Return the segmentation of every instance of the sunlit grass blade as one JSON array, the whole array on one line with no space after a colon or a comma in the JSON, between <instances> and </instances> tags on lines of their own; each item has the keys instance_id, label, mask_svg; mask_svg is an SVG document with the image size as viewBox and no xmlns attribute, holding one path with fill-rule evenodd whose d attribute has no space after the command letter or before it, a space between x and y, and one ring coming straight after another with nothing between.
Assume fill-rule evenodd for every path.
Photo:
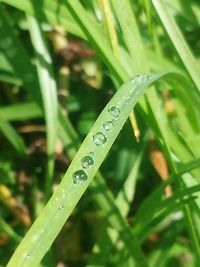
<instances>
[{"instance_id":1,"label":"sunlit grass blade","mask_svg":"<svg viewBox=\"0 0 200 267\"><path fill-rule=\"evenodd\" d=\"M57 131L57 111L58 105L57 100L56 85L53 73L51 66L52 62L50 57L45 39L41 29L37 21L34 17L28 17L29 24L32 43L34 47L36 56L36 66L38 73L39 80L41 92L43 100L45 117L47 129L47 151L48 161L46 182L45 195L45 199L47 199L51 193L51 183L53 178L54 168L54 153Z\"/></svg>"},{"instance_id":2,"label":"sunlit grass blade","mask_svg":"<svg viewBox=\"0 0 200 267\"><path fill-rule=\"evenodd\" d=\"M123 35L124 42L126 45L128 49L131 59L133 62L133 73L138 73L146 71L148 69L147 65L143 64L145 60L145 51L146 51L143 46L141 35L137 26L137 24L134 14L133 16L132 8L130 2L131 1L126 0L124 1L112 1L112 5L115 12L121 28Z\"/></svg>"},{"instance_id":3,"label":"sunlit grass blade","mask_svg":"<svg viewBox=\"0 0 200 267\"><path fill-rule=\"evenodd\" d=\"M191 51L186 42L181 32L174 19L170 16L166 6L163 0L152 0L152 2L170 38L172 42L176 49L176 50L184 64L195 84L199 91L200 91L200 70L198 62L197 62L193 56Z\"/></svg>"},{"instance_id":4,"label":"sunlit grass blade","mask_svg":"<svg viewBox=\"0 0 200 267\"><path fill-rule=\"evenodd\" d=\"M109 68L110 68L111 72L120 83L124 80L128 78L127 74L121 66L114 56L112 51L108 44L107 40L104 37L102 40L102 34L103 33L99 32L99 26L98 28L95 21L94 21L89 17L88 16L86 11L80 3L69 0L69 1L66 2L66 5L69 10L75 19L80 25L84 32L87 38L91 43L94 47L97 52L102 58Z\"/></svg>"},{"instance_id":5,"label":"sunlit grass blade","mask_svg":"<svg viewBox=\"0 0 200 267\"><path fill-rule=\"evenodd\" d=\"M39 263L57 235L64 223L71 213L73 209L87 188L120 131L134 105L139 97L144 91L148 87L156 80L164 75L156 74L158 75L145 75L137 77L126 82L106 106L85 139L62 180L56 191L43 210L15 252L8 265L8 267L14 266L16 267L25 264L28 266L35 266ZM83 160L88 156L90 157L91 167L86 169L82 168ZM106 130L105 125L108 122L110 126L110 130ZM34 242L30 240L34 237ZM52 219L54 223L52 226ZM88 154L92 152L94 154Z\"/></svg>"}]
</instances>

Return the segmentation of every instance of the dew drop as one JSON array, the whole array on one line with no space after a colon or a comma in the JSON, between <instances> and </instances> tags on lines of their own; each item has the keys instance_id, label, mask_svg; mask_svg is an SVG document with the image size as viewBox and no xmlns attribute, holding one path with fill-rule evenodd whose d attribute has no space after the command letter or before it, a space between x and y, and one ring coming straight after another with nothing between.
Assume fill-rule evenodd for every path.
<instances>
[{"instance_id":1,"label":"dew drop","mask_svg":"<svg viewBox=\"0 0 200 267\"><path fill-rule=\"evenodd\" d=\"M136 75L136 77L135 75L131 81L132 83L136 84L142 81L143 79L144 78L140 75Z\"/></svg>"},{"instance_id":2,"label":"dew drop","mask_svg":"<svg viewBox=\"0 0 200 267\"><path fill-rule=\"evenodd\" d=\"M115 117L119 117L120 113L120 109L116 107L111 107L108 111Z\"/></svg>"},{"instance_id":3,"label":"dew drop","mask_svg":"<svg viewBox=\"0 0 200 267\"><path fill-rule=\"evenodd\" d=\"M62 206L61 204L58 208L60 209L58 210L63 210L64 208L63 204Z\"/></svg>"},{"instance_id":4,"label":"dew drop","mask_svg":"<svg viewBox=\"0 0 200 267\"><path fill-rule=\"evenodd\" d=\"M89 152L88 156L89 154L89 156L94 157L95 155L95 153L93 152Z\"/></svg>"},{"instance_id":5,"label":"dew drop","mask_svg":"<svg viewBox=\"0 0 200 267\"><path fill-rule=\"evenodd\" d=\"M106 138L104 134L100 132L96 133L93 137L93 140L96 145L98 146L102 145L106 142Z\"/></svg>"},{"instance_id":6,"label":"dew drop","mask_svg":"<svg viewBox=\"0 0 200 267\"><path fill-rule=\"evenodd\" d=\"M86 157L82 158L81 163L82 167L86 169L87 168L91 167L94 163L94 162L93 158L89 156L84 156Z\"/></svg>"},{"instance_id":7,"label":"dew drop","mask_svg":"<svg viewBox=\"0 0 200 267\"><path fill-rule=\"evenodd\" d=\"M112 121L106 121L103 125L103 126L106 131L110 131L114 126Z\"/></svg>"},{"instance_id":8,"label":"dew drop","mask_svg":"<svg viewBox=\"0 0 200 267\"><path fill-rule=\"evenodd\" d=\"M30 260L31 258L30 254L26 254L25 257L26 260Z\"/></svg>"},{"instance_id":9,"label":"dew drop","mask_svg":"<svg viewBox=\"0 0 200 267\"><path fill-rule=\"evenodd\" d=\"M149 74L147 77L148 80L151 80L152 78Z\"/></svg>"},{"instance_id":10,"label":"dew drop","mask_svg":"<svg viewBox=\"0 0 200 267\"><path fill-rule=\"evenodd\" d=\"M129 101L131 97L129 96L127 96L125 100L125 104L127 104Z\"/></svg>"},{"instance_id":11,"label":"dew drop","mask_svg":"<svg viewBox=\"0 0 200 267\"><path fill-rule=\"evenodd\" d=\"M73 174L73 182L76 184L80 184L84 183L87 179L87 173L86 175L85 171L81 170L77 170L79 171L75 171Z\"/></svg>"}]
</instances>

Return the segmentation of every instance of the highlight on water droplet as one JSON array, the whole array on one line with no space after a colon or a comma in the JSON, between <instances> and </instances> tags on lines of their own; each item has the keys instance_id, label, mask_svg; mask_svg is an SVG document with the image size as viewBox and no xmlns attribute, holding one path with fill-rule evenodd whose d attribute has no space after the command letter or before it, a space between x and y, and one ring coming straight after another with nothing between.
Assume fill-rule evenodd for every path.
<instances>
[{"instance_id":1,"label":"highlight on water droplet","mask_svg":"<svg viewBox=\"0 0 200 267\"><path fill-rule=\"evenodd\" d=\"M81 164L84 169L86 169L90 167L94 164L94 162L93 158L89 156L85 156L85 157L81 159Z\"/></svg>"},{"instance_id":2,"label":"highlight on water droplet","mask_svg":"<svg viewBox=\"0 0 200 267\"><path fill-rule=\"evenodd\" d=\"M103 125L103 126L106 131L110 131L114 126L113 122L111 121L106 121Z\"/></svg>"},{"instance_id":3,"label":"highlight on water droplet","mask_svg":"<svg viewBox=\"0 0 200 267\"><path fill-rule=\"evenodd\" d=\"M30 254L26 254L25 257L26 260L30 260L31 258Z\"/></svg>"},{"instance_id":4,"label":"highlight on water droplet","mask_svg":"<svg viewBox=\"0 0 200 267\"><path fill-rule=\"evenodd\" d=\"M97 132L99 133L94 134L93 139L94 143L98 146L102 145L106 142L106 138L104 134L101 132Z\"/></svg>"},{"instance_id":5,"label":"highlight on water droplet","mask_svg":"<svg viewBox=\"0 0 200 267\"><path fill-rule=\"evenodd\" d=\"M87 173L86 175L85 171L81 170L78 170L74 172L72 176L73 178L73 182L76 184L81 184L85 182L86 180L87 182Z\"/></svg>"},{"instance_id":6,"label":"highlight on water droplet","mask_svg":"<svg viewBox=\"0 0 200 267\"><path fill-rule=\"evenodd\" d=\"M127 96L125 100L125 104L127 104L129 101L131 97L129 96Z\"/></svg>"},{"instance_id":7,"label":"highlight on water droplet","mask_svg":"<svg viewBox=\"0 0 200 267\"><path fill-rule=\"evenodd\" d=\"M150 80L152 79L151 75L147 75L147 79Z\"/></svg>"},{"instance_id":8,"label":"highlight on water droplet","mask_svg":"<svg viewBox=\"0 0 200 267\"><path fill-rule=\"evenodd\" d=\"M131 80L132 83L136 84L142 81L143 78L142 75L138 75L134 76Z\"/></svg>"},{"instance_id":9,"label":"highlight on water droplet","mask_svg":"<svg viewBox=\"0 0 200 267\"><path fill-rule=\"evenodd\" d=\"M119 117L120 113L120 109L114 106L115 107L111 107L108 111L115 117Z\"/></svg>"},{"instance_id":10,"label":"highlight on water droplet","mask_svg":"<svg viewBox=\"0 0 200 267\"><path fill-rule=\"evenodd\" d=\"M58 208L60 209L58 210L63 210L64 208L63 204L62 206L61 204Z\"/></svg>"}]
</instances>

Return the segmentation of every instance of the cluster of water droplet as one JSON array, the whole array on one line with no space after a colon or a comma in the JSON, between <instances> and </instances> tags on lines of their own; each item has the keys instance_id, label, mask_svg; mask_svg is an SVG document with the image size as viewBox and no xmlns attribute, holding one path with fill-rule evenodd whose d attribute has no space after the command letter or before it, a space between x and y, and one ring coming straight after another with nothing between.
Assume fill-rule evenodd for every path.
<instances>
[{"instance_id":1,"label":"cluster of water droplet","mask_svg":"<svg viewBox=\"0 0 200 267\"><path fill-rule=\"evenodd\" d=\"M103 124L103 129L105 130L95 133L93 136L93 141L96 146L100 146L106 143L107 139L106 134L113 129L115 121L117 121L119 117L120 113L120 109L118 107L112 106L108 111L112 116L111 120L109 120L104 123ZM81 163L82 169L75 171L72 176L74 184L82 184L87 181L87 172L86 174L87 169L93 166L94 164L94 154L95 153L91 152L89 154L85 156L81 159Z\"/></svg>"},{"instance_id":2,"label":"cluster of water droplet","mask_svg":"<svg viewBox=\"0 0 200 267\"><path fill-rule=\"evenodd\" d=\"M131 81L132 83L137 84L143 82L147 81L145 80L150 80L152 78L151 75L137 75L133 77Z\"/></svg>"},{"instance_id":3,"label":"cluster of water droplet","mask_svg":"<svg viewBox=\"0 0 200 267\"><path fill-rule=\"evenodd\" d=\"M94 162L93 156L94 158L94 154L95 153L91 152L90 153L81 159L81 165L83 169L78 170L74 172L72 176L73 178L73 182L76 184L82 184L87 181L87 175L85 170L93 166Z\"/></svg>"},{"instance_id":4,"label":"cluster of water droplet","mask_svg":"<svg viewBox=\"0 0 200 267\"><path fill-rule=\"evenodd\" d=\"M118 120L120 116L120 111L119 107L115 106L112 107L108 109L109 116L111 114L111 118L105 122L102 126L103 130L98 132L93 135L93 140L94 144L98 147L101 146L106 143L107 139L107 133L113 129L115 124ZM80 169L74 172L72 176L73 176L73 182L76 184L81 184L87 181L87 172L86 174L87 169L93 166L94 164L94 154L95 153L91 152L90 153L81 159L81 163L82 169ZM136 75L131 81L132 83L137 84L151 79L151 75ZM126 105L131 98L130 96L126 96L125 101Z\"/></svg>"},{"instance_id":5,"label":"cluster of water droplet","mask_svg":"<svg viewBox=\"0 0 200 267\"><path fill-rule=\"evenodd\" d=\"M26 260L30 260L31 258L30 254L26 254L25 257Z\"/></svg>"}]
</instances>

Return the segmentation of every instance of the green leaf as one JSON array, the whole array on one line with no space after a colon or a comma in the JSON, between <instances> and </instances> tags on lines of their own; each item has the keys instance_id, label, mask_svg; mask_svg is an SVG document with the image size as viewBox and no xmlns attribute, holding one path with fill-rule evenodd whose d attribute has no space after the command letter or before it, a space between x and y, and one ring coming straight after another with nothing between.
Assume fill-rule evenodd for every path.
<instances>
[{"instance_id":1,"label":"green leaf","mask_svg":"<svg viewBox=\"0 0 200 267\"><path fill-rule=\"evenodd\" d=\"M138 98L150 84L164 75L156 74L158 75L149 75L137 76L123 84L119 91L114 96L110 102L106 106L100 115L85 139L62 180L56 191L43 210L15 252L8 265L8 267L14 266L16 267L24 265L29 266L36 266L45 254L75 206L89 185L102 162L119 133L129 114L136 102ZM91 168L82 168L83 160L90 155L90 163ZM105 125L109 121L109 130L106 130ZM52 219L54 223L52 226Z\"/></svg>"}]
</instances>

